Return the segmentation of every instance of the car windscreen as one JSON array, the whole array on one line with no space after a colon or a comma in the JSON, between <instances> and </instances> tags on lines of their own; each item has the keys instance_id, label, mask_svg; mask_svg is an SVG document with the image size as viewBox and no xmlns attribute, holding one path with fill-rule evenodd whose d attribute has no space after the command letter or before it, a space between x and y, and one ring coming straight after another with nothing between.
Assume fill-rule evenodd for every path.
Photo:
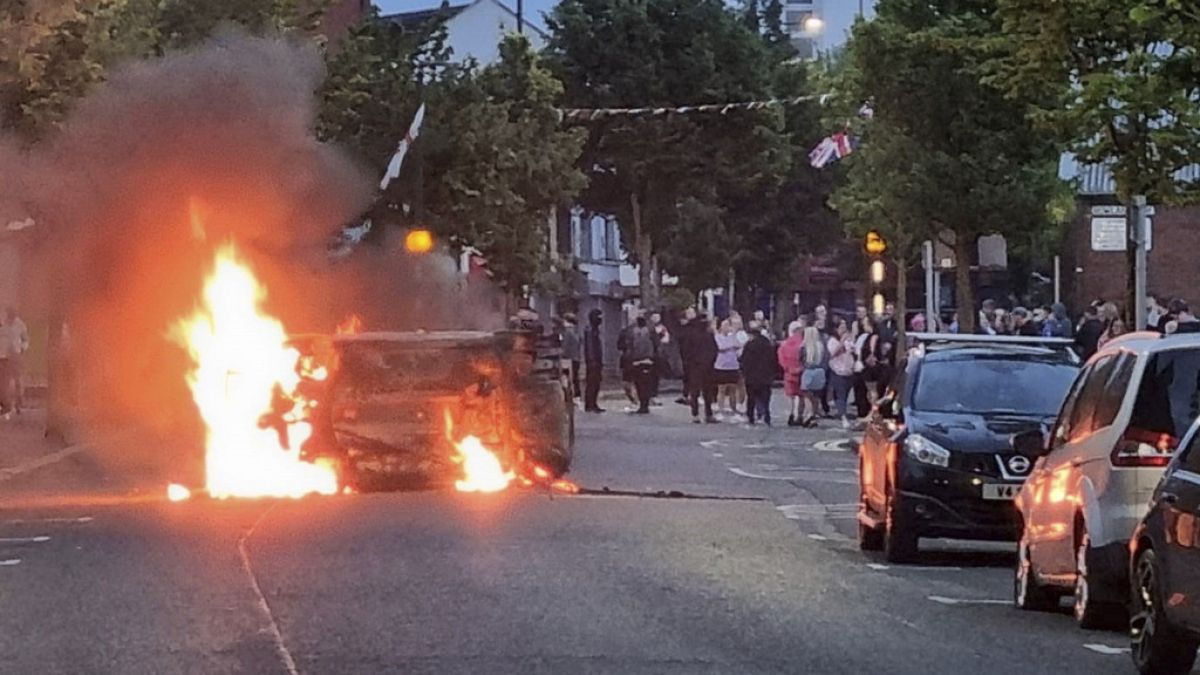
<instances>
[{"instance_id":1,"label":"car windscreen","mask_svg":"<svg viewBox=\"0 0 1200 675\"><path fill-rule=\"evenodd\" d=\"M1022 359L1010 357L986 357L974 356L969 358L930 360L923 364L917 375L911 406L914 410L949 413L1003 413L1048 416L1056 414L1078 372L1077 367L1068 363L1045 359Z\"/></svg>"},{"instance_id":2,"label":"car windscreen","mask_svg":"<svg viewBox=\"0 0 1200 675\"><path fill-rule=\"evenodd\" d=\"M1200 411L1200 349L1176 349L1154 353L1149 360L1140 382L1129 427L1143 431L1167 435L1178 440L1187 430Z\"/></svg>"}]
</instances>

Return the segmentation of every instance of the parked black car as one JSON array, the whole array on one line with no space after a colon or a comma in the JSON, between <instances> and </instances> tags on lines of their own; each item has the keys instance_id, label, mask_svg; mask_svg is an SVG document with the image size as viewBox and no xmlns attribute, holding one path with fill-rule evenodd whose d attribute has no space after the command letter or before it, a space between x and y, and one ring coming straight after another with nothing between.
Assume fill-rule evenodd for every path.
<instances>
[{"instance_id":1,"label":"parked black car","mask_svg":"<svg viewBox=\"0 0 1200 675\"><path fill-rule=\"evenodd\" d=\"M1200 642L1200 436L1194 423L1154 491L1147 513L1131 537L1130 576L1131 599L1130 614L1131 653L1138 670L1145 675L1169 675L1189 673L1195 661Z\"/></svg>"},{"instance_id":2,"label":"parked black car","mask_svg":"<svg viewBox=\"0 0 1200 675\"><path fill-rule=\"evenodd\" d=\"M1011 441L1017 434L1043 428L1052 420L1078 371L1078 359L1063 344L1019 338L987 338L968 336L954 341L944 337L911 349L869 420L860 449L860 490L859 537L862 550L883 550L888 561L905 562L916 555L920 537L990 540L1013 540L1019 531L1019 519L1012 503L1037 458L1015 450Z\"/></svg>"}]
</instances>

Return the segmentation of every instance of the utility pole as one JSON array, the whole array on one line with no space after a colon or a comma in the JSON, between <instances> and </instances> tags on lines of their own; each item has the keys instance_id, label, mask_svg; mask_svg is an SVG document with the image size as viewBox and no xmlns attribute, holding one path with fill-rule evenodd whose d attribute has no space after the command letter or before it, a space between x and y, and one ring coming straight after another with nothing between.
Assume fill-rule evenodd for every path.
<instances>
[{"instance_id":1,"label":"utility pole","mask_svg":"<svg viewBox=\"0 0 1200 675\"><path fill-rule=\"evenodd\" d=\"M1130 243L1134 248L1134 281L1133 285L1134 301L1134 330L1141 330L1146 326L1147 268L1146 239L1146 210L1147 198L1143 195L1136 195L1133 201L1133 207L1127 216L1131 225L1130 234Z\"/></svg>"},{"instance_id":2,"label":"utility pole","mask_svg":"<svg viewBox=\"0 0 1200 675\"><path fill-rule=\"evenodd\" d=\"M517 30L518 34L523 34L524 14L524 4L523 0L516 0Z\"/></svg>"},{"instance_id":3,"label":"utility pole","mask_svg":"<svg viewBox=\"0 0 1200 675\"><path fill-rule=\"evenodd\" d=\"M937 326L938 308L938 301L935 288L935 271L934 248L932 240L928 240L923 243L923 260L925 275L925 292L926 300L925 305L926 325L931 328Z\"/></svg>"}]
</instances>

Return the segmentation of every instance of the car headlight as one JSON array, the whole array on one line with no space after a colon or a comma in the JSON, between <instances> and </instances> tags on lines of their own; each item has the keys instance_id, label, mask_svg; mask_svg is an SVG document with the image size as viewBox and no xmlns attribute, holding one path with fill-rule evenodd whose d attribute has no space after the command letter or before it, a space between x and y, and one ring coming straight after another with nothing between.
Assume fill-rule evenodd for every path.
<instances>
[{"instance_id":1,"label":"car headlight","mask_svg":"<svg viewBox=\"0 0 1200 675\"><path fill-rule=\"evenodd\" d=\"M940 467L949 467L950 451L920 435L910 435L903 441L906 454L919 462Z\"/></svg>"}]
</instances>

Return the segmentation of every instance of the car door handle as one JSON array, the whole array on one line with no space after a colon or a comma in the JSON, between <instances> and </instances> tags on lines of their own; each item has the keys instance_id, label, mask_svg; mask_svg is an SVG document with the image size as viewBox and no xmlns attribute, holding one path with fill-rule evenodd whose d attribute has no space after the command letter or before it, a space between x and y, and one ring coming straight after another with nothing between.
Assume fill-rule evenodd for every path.
<instances>
[{"instance_id":1,"label":"car door handle","mask_svg":"<svg viewBox=\"0 0 1200 675\"><path fill-rule=\"evenodd\" d=\"M1178 495L1171 493L1164 492L1160 494L1160 501L1169 504L1174 504L1178 502Z\"/></svg>"}]
</instances>

